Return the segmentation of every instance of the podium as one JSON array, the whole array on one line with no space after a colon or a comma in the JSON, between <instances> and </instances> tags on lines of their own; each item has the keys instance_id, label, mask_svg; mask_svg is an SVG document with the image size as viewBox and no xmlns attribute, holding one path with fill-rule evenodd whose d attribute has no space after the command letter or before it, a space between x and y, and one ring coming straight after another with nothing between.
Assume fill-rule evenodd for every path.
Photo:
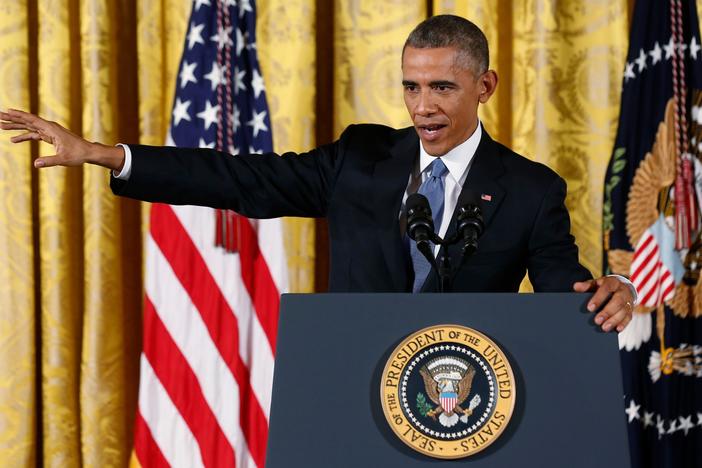
<instances>
[{"instance_id":1,"label":"podium","mask_svg":"<svg viewBox=\"0 0 702 468\"><path fill-rule=\"evenodd\" d=\"M586 468L598 466L630 467L617 334L601 332L585 308L590 295L570 293L512 294L506 293L457 294L346 294L286 295L282 297L266 466L270 468L325 467L422 467L426 466L492 468L517 466ZM442 324L460 325L479 331L499 346L509 360L514 375L516 399L511 419L499 438L483 450L470 457L452 460L435 459L413 450L392 431L381 406L381 380L384 367L397 345L419 329Z\"/></svg>"}]
</instances>

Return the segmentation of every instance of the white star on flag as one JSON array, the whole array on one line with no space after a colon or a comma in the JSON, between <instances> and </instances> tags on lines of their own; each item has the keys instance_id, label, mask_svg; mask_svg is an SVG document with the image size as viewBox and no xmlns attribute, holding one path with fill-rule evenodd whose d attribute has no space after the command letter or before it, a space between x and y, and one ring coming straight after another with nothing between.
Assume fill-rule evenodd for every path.
<instances>
[{"instance_id":1,"label":"white star on flag","mask_svg":"<svg viewBox=\"0 0 702 468\"><path fill-rule=\"evenodd\" d=\"M251 81L251 85L254 92L255 98L258 98L261 92L265 90L265 88L262 76L259 74L258 70L254 69L253 72L253 77Z\"/></svg>"},{"instance_id":2,"label":"white star on flag","mask_svg":"<svg viewBox=\"0 0 702 468\"><path fill-rule=\"evenodd\" d=\"M218 49L223 49L226 45L233 46L233 41L231 35L233 27L228 27L219 29L217 34L213 35L210 40L218 44Z\"/></svg>"},{"instance_id":3,"label":"white star on flag","mask_svg":"<svg viewBox=\"0 0 702 468\"><path fill-rule=\"evenodd\" d=\"M649 53L651 56L652 60L652 64L654 65L660 61L661 61L662 55L662 50L658 42L656 42L654 47Z\"/></svg>"},{"instance_id":4,"label":"white star on flag","mask_svg":"<svg viewBox=\"0 0 702 468\"><path fill-rule=\"evenodd\" d=\"M176 101L172 115L174 126L177 126L182 120L191 121L191 118L188 112L188 108L192 102L190 100L182 102L180 98L176 98Z\"/></svg>"},{"instance_id":5,"label":"white star on flag","mask_svg":"<svg viewBox=\"0 0 702 468\"><path fill-rule=\"evenodd\" d=\"M205 79L211 81L211 88L213 92L218 86L224 82L224 67L220 67L220 66L217 62L213 62L211 71L208 74L204 75Z\"/></svg>"},{"instance_id":6,"label":"white star on flag","mask_svg":"<svg viewBox=\"0 0 702 468\"><path fill-rule=\"evenodd\" d=\"M646 64L647 54L642 50L644 49L640 49L640 52L638 57L635 61L638 66L638 72L640 72L646 68Z\"/></svg>"},{"instance_id":7,"label":"white star on flag","mask_svg":"<svg viewBox=\"0 0 702 468\"><path fill-rule=\"evenodd\" d=\"M234 75L234 86L235 94L238 94L239 91L246 91L245 79L246 71L245 69L240 71L235 66Z\"/></svg>"},{"instance_id":8,"label":"white star on flag","mask_svg":"<svg viewBox=\"0 0 702 468\"><path fill-rule=\"evenodd\" d=\"M204 40L202 37L202 31L205 25L203 24L191 24L190 30L187 37L188 43L188 49L192 49L196 43L204 44Z\"/></svg>"},{"instance_id":9,"label":"white star on flag","mask_svg":"<svg viewBox=\"0 0 702 468\"><path fill-rule=\"evenodd\" d=\"M674 54L675 44L672 35L669 41L667 45L666 43L663 47L665 51L665 59L668 60L672 58Z\"/></svg>"},{"instance_id":10,"label":"white star on flag","mask_svg":"<svg viewBox=\"0 0 702 468\"><path fill-rule=\"evenodd\" d=\"M636 76L634 72L634 68L635 64L633 63L627 63L625 67L625 70L624 75L625 81L636 78Z\"/></svg>"},{"instance_id":11,"label":"white star on flag","mask_svg":"<svg viewBox=\"0 0 702 468\"><path fill-rule=\"evenodd\" d=\"M629 406L625 411L625 412L628 416L628 422L630 423L635 419L640 419L639 410L641 406L640 405L636 405L633 399L630 402Z\"/></svg>"},{"instance_id":12,"label":"white star on flag","mask_svg":"<svg viewBox=\"0 0 702 468\"><path fill-rule=\"evenodd\" d=\"M183 89L189 82L198 83L194 73L195 69L197 66L197 62L189 63L184 60L183 65L181 72L179 76L181 81L180 86Z\"/></svg>"},{"instance_id":13,"label":"white star on flag","mask_svg":"<svg viewBox=\"0 0 702 468\"><path fill-rule=\"evenodd\" d=\"M679 418L680 424L677 430L684 431L684 432L687 437L688 431L693 428L694 428L694 424L692 424L691 419L692 419L692 415L691 415L684 418L681 416Z\"/></svg>"},{"instance_id":14,"label":"white star on flag","mask_svg":"<svg viewBox=\"0 0 702 468\"><path fill-rule=\"evenodd\" d=\"M655 413L651 412L644 411L643 423L644 427L645 428L649 426L653 426L653 418L654 414Z\"/></svg>"},{"instance_id":15,"label":"white star on flag","mask_svg":"<svg viewBox=\"0 0 702 468\"><path fill-rule=\"evenodd\" d=\"M209 127L217 121L220 105L212 106L209 100L206 103L206 108L202 111L195 115L204 120L205 130L209 130Z\"/></svg>"},{"instance_id":16,"label":"white star on flag","mask_svg":"<svg viewBox=\"0 0 702 468\"><path fill-rule=\"evenodd\" d=\"M690 56L695 60L697 59L697 55L700 50L702 47L697 43L697 39L694 35L691 40L690 47Z\"/></svg>"}]
</instances>

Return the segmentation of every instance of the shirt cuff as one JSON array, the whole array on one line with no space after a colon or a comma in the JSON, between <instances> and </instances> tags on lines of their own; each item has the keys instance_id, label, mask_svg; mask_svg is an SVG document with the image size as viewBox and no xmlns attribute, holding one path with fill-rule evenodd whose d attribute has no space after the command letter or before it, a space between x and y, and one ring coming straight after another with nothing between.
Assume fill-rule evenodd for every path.
<instances>
[{"instance_id":1,"label":"shirt cuff","mask_svg":"<svg viewBox=\"0 0 702 468\"><path fill-rule=\"evenodd\" d=\"M122 148L125 154L124 164L121 171L119 173L113 170L112 175L117 179L124 180L128 180L130 176L131 172L132 155L129 146L120 143L115 146L123 147Z\"/></svg>"},{"instance_id":2,"label":"shirt cuff","mask_svg":"<svg viewBox=\"0 0 702 468\"><path fill-rule=\"evenodd\" d=\"M632 282L627 278L621 275L613 274L607 276L613 277L617 279L623 283L629 286L633 296L633 305L637 305L638 303L638 294L636 289Z\"/></svg>"}]
</instances>

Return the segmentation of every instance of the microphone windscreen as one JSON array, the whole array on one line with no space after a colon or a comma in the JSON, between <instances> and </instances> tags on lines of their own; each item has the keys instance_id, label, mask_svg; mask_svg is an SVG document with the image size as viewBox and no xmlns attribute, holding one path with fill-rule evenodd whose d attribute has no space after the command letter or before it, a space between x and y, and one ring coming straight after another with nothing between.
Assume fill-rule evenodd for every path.
<instances>
[{"instance_id":1,"label":"microphone windscreen","mask_svg":"<svg viewBox=\"0 0 702 468\"><path fill-rule=\"evenodd\" d=\"M423 211L427 211L431 214L431 209L427 198L423 195L418 193L410 194L405 204L405 208L406 212L413 211L420 209Z\"/></svg>"}]
</instances>

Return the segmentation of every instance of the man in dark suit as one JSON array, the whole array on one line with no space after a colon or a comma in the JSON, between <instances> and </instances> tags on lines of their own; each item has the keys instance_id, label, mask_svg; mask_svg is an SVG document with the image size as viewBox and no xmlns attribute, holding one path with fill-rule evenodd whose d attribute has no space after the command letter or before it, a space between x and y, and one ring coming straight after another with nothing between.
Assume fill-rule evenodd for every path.
<instances>
[{"instance_id":1,"label":"man in dark suit","mask_svg":"<svg viewBox=\"0 0 702 468\"><path fill-rule=\"evenodd\" d=\"M337 141L303 154L231 156L211 150L137 146L108 147L82 140L56 124L19 111L0 112L1 128L28 131L11 139L15 142L40 139L56 145L57 156L36 159L35 167L92 163L113 169L112 188L117 195L174 204L192 204L233 209L249 217L326 216L329 220L331 244L331 291L437 291L438 279L407 241L402 207L408 196L418 191L430 197L437 232L445 238L455 230L455 207L464 188L480 195L486 228L478 252L460 267L453 278L453 291L516 291L527 270L536 291L596 291L587 308L599 311L594 319L605 330L621 330L630 321L636 292L624 278L606 277L594 280L580 264L564 202L566 191L564 180L543 165L529 161L490 139L477 118L478 104L487 102L497 86L497 74L489 69L486 37L475 25L459 17L444 15L427 19L410 34L403 50L402 62L404 98L414 126L400 131L378 125L349 126ZM460 262L459 245L448 249L455 266Z\"/></svg>"}]
</instances>

